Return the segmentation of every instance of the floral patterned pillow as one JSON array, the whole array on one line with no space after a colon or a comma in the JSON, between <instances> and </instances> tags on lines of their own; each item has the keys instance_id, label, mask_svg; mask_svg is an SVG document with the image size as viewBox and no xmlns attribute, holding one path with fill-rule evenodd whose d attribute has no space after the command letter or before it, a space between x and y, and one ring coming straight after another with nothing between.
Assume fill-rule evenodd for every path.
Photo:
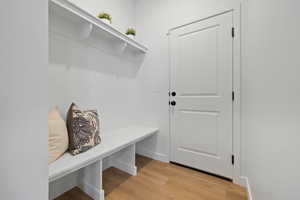
<instances>
[{"instance_id":1,"label":"floral patterned pillow","mask_svg":"<svg viewBox=\"0 0 300 200\"><path fill-rule=\"evenodd\" d=\"M100 135L99 126L99 121L98 114L96 110L88 110L84 111L79 109L75 103L72 103L69 109L67 116L67 126L69 138L69 150L72 155L76 155L80 153L84 152L101 143Z\"/></svg>"}]
</instances>

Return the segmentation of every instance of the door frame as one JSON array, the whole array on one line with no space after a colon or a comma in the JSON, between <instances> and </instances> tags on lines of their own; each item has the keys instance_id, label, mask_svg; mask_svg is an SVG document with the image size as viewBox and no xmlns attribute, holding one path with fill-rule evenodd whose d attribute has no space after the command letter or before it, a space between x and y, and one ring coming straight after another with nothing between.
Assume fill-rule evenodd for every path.
<instances>
[{"instance_id":1,"label":"door frame","mask_svg":"<svg viewBox=\"0 0 300 200\"><path fill-rule=\"evenodd\" d=\"M232 169L233 171L233 182L240 185L244 185L243 177L241 177L241 66L242 62L241 45L241 13L241 9L243 5L243 2L240 2L230 6L230 8L223 9L219 9L219 11L213 11L211 15L208 15L192 22L175 27L169 29L167 35L169 36L173 30L195 23L217 16L225 13L232 12L233 16L233 25L235 33L233 41L233 78L232 82L234 94L233 109L232 115L233 115L232 123L233 123L232 129L233 131L232 135L233 141L232 143L233 145L234 164ZM168 37L169 43L168 42L169 52L169 92L171 88L171 67L170 41L170 37ZM171 118L169 113L169 159L170 161L171 149L171 134L173 127L171 127Z\"/></svg>"}]
</instances>

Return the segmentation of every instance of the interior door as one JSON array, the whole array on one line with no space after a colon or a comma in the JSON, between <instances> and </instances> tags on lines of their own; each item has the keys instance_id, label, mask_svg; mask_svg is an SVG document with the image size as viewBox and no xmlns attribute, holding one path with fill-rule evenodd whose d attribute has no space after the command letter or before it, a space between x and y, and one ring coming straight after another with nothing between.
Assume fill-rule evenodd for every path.
<instances>
[{"instance_id":1,"label":"interior door","mask_svg":"<svg viewBox=\"0 0 300 200\"><path fill-rule=\"evenodd\" d=\"M171 107L170 111L171 127L171 161L202 170L226 177L232 178L232 166L231 162L232 148L232 84L233 52L233 40L232 36L233 16L231 12L210 18L175 29L170 32L171 68L171 86L170 95Z\"/></svg>"}]
</instances>

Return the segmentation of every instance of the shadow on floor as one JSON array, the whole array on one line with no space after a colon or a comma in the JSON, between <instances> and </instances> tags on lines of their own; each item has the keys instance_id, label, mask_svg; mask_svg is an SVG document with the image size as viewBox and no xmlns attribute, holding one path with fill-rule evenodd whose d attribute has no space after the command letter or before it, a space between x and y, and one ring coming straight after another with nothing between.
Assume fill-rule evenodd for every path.
<instances>
[{"instance_id":1,"label":"shadow on floor","mask_svg":"<svg viewBox=\"0 0 300 200\"><path fill-rule=\"evenodd\" d=\"M151 159L146 157L140 156L137 155L136 158L136 165L138 169L138 172L149 164L154 160Z\"/></svg>"},{"instance_id":2,"label":"shadow on floor","mask_svg":"<svg viewBox=\"0 0 300 200\"><path fill-rule=\"evenodd\" d=\"M105 196L109 195L111 192L118 189L120 185L125 184L130 178L134 178L132 176L122 171L116 169L112 167L108 169L103 172L103 187L105 192ZM136 159L136 164L138 171L138 172L149 164L150 164L152 160L148 158L139 156L137 156Z\"/></svg>"}]
</instances>

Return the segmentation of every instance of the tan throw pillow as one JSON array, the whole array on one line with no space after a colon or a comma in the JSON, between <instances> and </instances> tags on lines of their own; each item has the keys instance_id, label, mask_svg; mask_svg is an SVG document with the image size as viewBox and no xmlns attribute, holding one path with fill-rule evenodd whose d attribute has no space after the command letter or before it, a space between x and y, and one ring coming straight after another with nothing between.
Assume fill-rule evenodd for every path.
<instances>
[{"instance_id":1,"label":"tan throw pillow","mask_svg":"<svg viewBox=\"0 0 300 200\"><path fill-rule=\"evenodd\" d=\"M68 134L65 122L61 116L59 112L57 107L50 111L50 112L48 116L48 131L49 129L48 138L48 143L49 155L48 162L49 164L55 161L56 160L67 151L68 147Z\"/></svg>"},{"instance_id":2,"label":"tan throw pillow","mask_svg":"<svg viewBox=\"0 0 300 200\"><path fill-rule=\"evenodd\" d=\"M69 137L69 150L72 155L76 155L78 154L86 151L97 145L101 142L99 130L99 123L98 114L96 110L89 110L83 111L79 109L73 102L69 109L67 116L67 125Z\"/></svg>"}]
</instances>

